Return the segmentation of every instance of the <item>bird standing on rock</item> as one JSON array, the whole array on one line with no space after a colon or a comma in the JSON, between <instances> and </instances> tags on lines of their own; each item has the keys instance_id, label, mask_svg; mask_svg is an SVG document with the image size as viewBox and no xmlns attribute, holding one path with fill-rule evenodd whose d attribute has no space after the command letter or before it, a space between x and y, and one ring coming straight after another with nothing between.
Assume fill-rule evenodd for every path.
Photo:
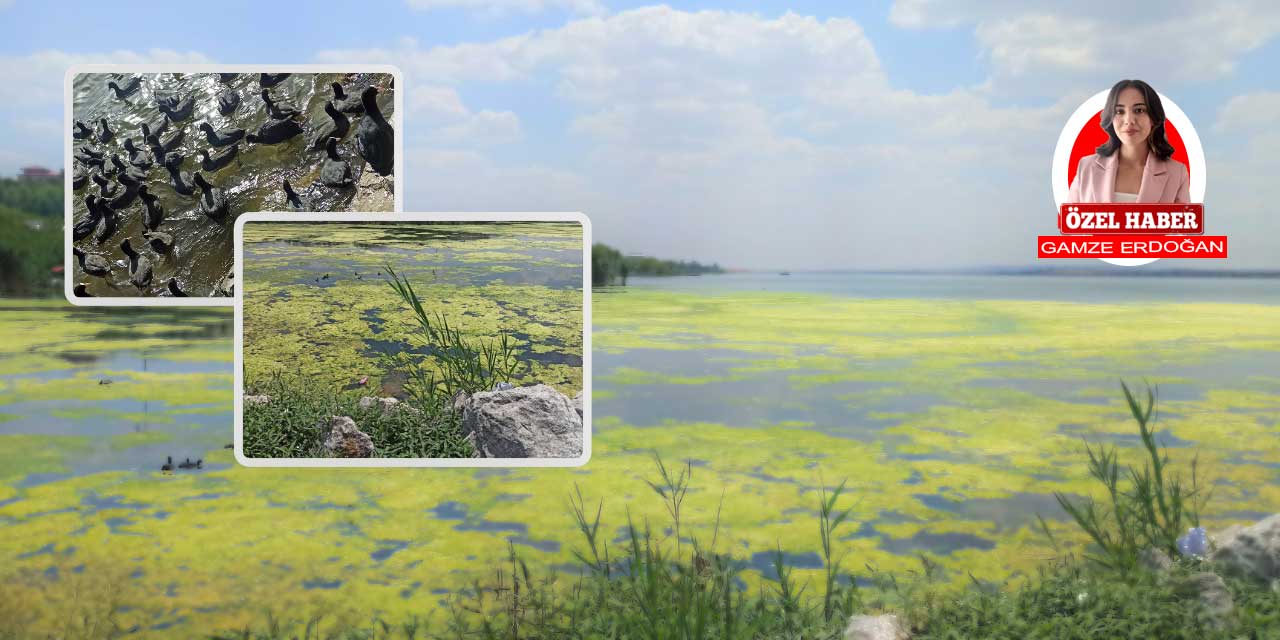
<instances>
[{"instance_id":1,"label":"bird standing on rock","mask_svg":"<svg viewBox=\"0 0 1280 640\"><path fill-rule=\"evenodd\" d=\"M394 131L382 114L377 104L378 88L371 86L362 91L361 98L366 114L361 120L356 130L357 148L360 154L380 176L392 174L394 161Z\"/></svg>"}]
</instances>

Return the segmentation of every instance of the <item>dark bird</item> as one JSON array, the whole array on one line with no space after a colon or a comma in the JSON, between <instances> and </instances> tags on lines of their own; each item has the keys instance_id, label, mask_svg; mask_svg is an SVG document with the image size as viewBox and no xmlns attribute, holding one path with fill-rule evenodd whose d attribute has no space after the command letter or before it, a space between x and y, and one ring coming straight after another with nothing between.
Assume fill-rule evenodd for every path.
<instances>
[{"instance_id":1,"label":"dark bird","mask_svg":"<svg viewBox=\"0 0 1280 640\"><path fill-rule=\"evenodd\" d=\"M78 247L73 247L73 253L83 272L91 276L104 277L110 273L110 263L105 257L99 254L88 254Z\"/></svg>"},{"instance_id":2,"label":"dark bird","mask_svg":"<svg viewBox=\"0 0 1280 640\"><path fill-rule=\"evenodd\" d=\"M110 161L114 170L113 173L119 175L127 175L135 181L141 182L146 179L146 172L136 167L125 164L118 154L113 153L110 157Z\"/></svg>"},{"instance_id":3,"label":"dark bird","mask_svg":"<svg viewBox=\"0 0 1280 640\"><path fill-rule=\"evenodd\" d=\"M151 154L136 147L133 142L132 138L126 138L124 142L124 147L128 155L128 160L130 164L139 169L144 170L150 169L154 162L154 158Z\"/></svg>"},{"instance_id":4,"label":"dark bird","mask_svg":"<svg viewBox=\"0 0 1280 640\"><path fill-rule=\"evenodd\" d=\"M161 467L161 471L165 473L172 473L173 469L174 469L171 456L169 456L166 463Z\"/></svg>"},{"instance_id":5,"label":"dark bird","mask_svg":"<svg viewBox=\"0 0 1280 640\"><path fill-rule=\"evenodd\" d=\"M349 95L345 93L341 84L336 81L330 84L334 96L332 101L334 105L340 112L359 115L364 113L364 107L360 95Z\"/></svg>"},{"instance_id":6,"label":"dark bird","mask_svg":"<svg viewBox=\"0 0 1280 640\"><path fill-rule=\"evenodd\" d=\"M112 182L104 176L100 174L94 174L91 179L99 186L100 190L99 196L104 199L114 197L119 191L119 185Z\"/></svg>"},{"instance_id":7,"label":"dark bird","mask_svg":"<svg viewBox=\"0 0 1280 640\"><path fill-rule=\"evenodd\" d=\"M234 144L239 141L245 136L245 129L227 129L220 131L216 131L210 123L205 122L200 124L198 128L204 132L209 144L215 147L221 147Z\"/></svg>"},{"instance_id":8,"label":"dark bird","mask_svg":"<svg viewBox=\"0 0 1280 640\"><path fill-rule=\"evenodd\" d=\"M224 167L237 158L239 146L235 145L216 155L210 155L209 150L200 150L202 158L200 163L203 170L207 172L212 173Z\"/></svg>"},{"instance_id":9,"label":"dark bird","mask_svg":"<svg viewBox=\"0 0 1280 640\"><path fill-rule=\"evenodd\" d=\"M245 138L249 143L270 144L278 144L294 137L302 133L303 129L297 122L287 119L271 119L259 127L257 134L248 134Z\"/></svg>"},{"instance_id":10,"label":"dark bird","mask_svg":"<svg viewBox=\"0 0 1280 640\"><path fill-rule=\"evenodd\" d=\"M76 155L81 158L88 158L101 160L105 160L106 155L106 151L98 151L87 145L83 145L76 150Z\"/></svg>"},{"instance_id":11,"label":"dark bird","mask_svg":"<svg viewBox=\"0 0 1280 640\"><path fill-rule=\"evenodd\" d=\"M103 143L107 143L114 139L114 133L110 128L106 119L104 118L100 118L101 129L98 135L99 142Z\"/></svg>"},{"instance_id":12,"label":"dark bird","mask_svg":"<svg viewBox=\"0 0 1280 640\"><path fill-rule=\"evenodd\" d=\"M346 136L350 128L350 120L330 103L326 102L324 108L328 118L323 122L317 125L313 125L313 134L308 146L309 149L323 149L326 145L328 139L332 137L340 140Z\"/></svg>"},{"instance_id":13,"label":"dark bird","mask_svg":"<svg viewBox=\"0 0 1280 640\"><path fill-rule=\"evenodd\" d=\"M196 171L193 175L194 182L202 191L199 200L200 209L205 215L215 220L223 220L229 213L229 206L224 191L220 188L215 187L206 181L200 173Z\"/></svg>"},{"instance_id":14,"label":"dark bird","mask_svg":"<svg viewBox=\"0 0 1280 640\"><path fill-rule=\"evenodd\" d=\"M78 120L74 122L75 130L73 133L73 138L77 140L93 139L95 136L93 129L83 122Z\"/></svg>"},{"instance_id":15,"label":"dark bird","mask_svg":"<svg viewBox=\"0 0 1280 640\"><path fill-rule=\"evenodd\" d=\"M127 238L121 242L120 248L129 260L130 282L141 291L150 286L153 274L153 268L149 259L135 251Z\"/></svg>"},{"instance_id":16,"label":"dark bird","mask_svg":"<svg viewBox=\"0 0 1280 640\"><path fill-rule=\"evenodd\" d=\"M195 195L195 187L192 183L192 174L180 170L184 160L183 156L175 153L167 156L165 162L166 168L170 175L171 181L171 185L177 193L187 196Z\"/></svg>"},{"instance_id":17,"label":"dark bird","mask_svg":"<svg viewBox=\"0 0 1280 640\"><path fill-rule=\"evenodd\" d=\"M322 165L320 173L321 182L327 186L338 187L351 187L354 183L350 163L338 155L337 148L338 138L329 138L326 147L327 158Z\"/></svg>"},{"instance_id":18,"label":"dark bird","mask_svg":"<svg viewBox=\"0 0 1280 640\"><path fill-rule=\"evenodd\" d=\"M169 278L167 285L168 290L173 297L189 297L188 294L182 291L176 278Z\"/></svg>"},{"instance_id":19,"label":"dark bird","mask_svg":"<svg viewBox=\"0 0 1280 640\"><path fill-rule=\"evenodd\" d=\"M141 235L146 239L153 250L160 254L167 254L172 250L173 244L173 239L172 235L164 232L154 231L146 231Z\"/></svg>"},{"instance_id":20,"label":"dark bird","mask_svg":"<svg viewBox=\"0 0 1280 640\"><path fill-rule=\"evenodd\" d=\"M142 133L142 137L144 141L153 135L159 136L165 132L169 128L170 120L167 115L162 115L159 124L149 124L144 122L140 124L140 129Z\"/></svg>"},{"instance_id":21,"label":"dark bird","mask_svg":"<svg viewBox=\"0 0 1280 640\"><path fill-rule=\"evenodd\" d=\"M238 77L239 73L219 73L219 78L220 82L225 83L229 83L233 81Z\"/></svg>"},{"instance_id":22,"label":"dark bird","mask_svg":"<svg viewBox=\"0 0 1280 640\"><path fill-rule=\"evenodd\" d=\"M107 200L103 198L99 198L96 202L97 207L100 213L101 223L97 228L95 235L95 242L100 244L111 238L117 230L118 224L118 217L116 211L111 208Z\"/></svg>"},{"instance_id":23,"label":"dark bird","mask_svg":"<svg viewBox=\"0 0 1280 640\"><path fill-rule=\"evenodd\" d=\"M179 464L179 468L184 469L195 469L200 467L202 460L199 460L194 462L187 458L184 462Z\"/></svg>"},{"instance_id":24,"label":"dark bird","mask_svg":"<svg viewBox=\"0 0 1280 640\"><path fill-rule=\"evenodd\" d=\"M190 96L181 100L174 98L158 106L159 110L163 112L169 119L175 122L181 122L187 120L192 116L194 109L194 96Z\"/></svg>"},{"instance_id":25,"label":"dark bird","mask_svg":"<svg viewBox=\"0 0 1280 640\"><path fill-rule=\"evenodd\" d=\"M287 204L292 211L299 212L306 212L311 210L311 206L310 202L304 199L297 194L287 179L283 180L283 190L284 190Z\"/></svg>"},{"instance_id":26,"label":"dark bird","mask_svg":"<svg viewBox=\"0 0 1280 640\"><path fill-rule=\"evenodd\" d=\"M94 151L88 148L82 147L74 152L73 160L78 161L88 167L95 167L105 170L105 158L103 154Z\"/></svg>"},{"instance_id":27,"label":"dark bird","mask_svg":"<svg viewBox=\"0 0 1280 640\"><path fill-rule=\"evenodd\" d=\"M92 235L97 226L101 221L101 214L96 205L96 197L91 194L85 197L85 203L87 212L85 217L73 225L73 241L77 242Z\"/></svg>"},{"instance_id":28,"label":"dark bird","mask_svg":"<svg viewBox=\"0 0 1280 640\"><path fill-rule=\"evenodd\" d=\"M356 131L357 147L360 154L380 176L392 174L394 161L394 131L380 111L376 101L378 90L371 85L362 92L361 97L366 113L365 117L361 119Z\"/></svg>"},{"instance_id":29,"label":"dark bird","mask_svg":"<svg viewBox=\"0 0 1280 640\"><path fill-rule=\"evenodd\" d=\"M262 89L260 95L266 105L269 116L276 119L292 118L301 114L301 111L295 106L289 103L276 101L271 97L270 92L266 89Z\"/></svg>"},{"instance_id":30,"label":"dark bird","mask_svg":"<svg viewBox=\"0 0 1280 640\"><path fill-rule=\"evenodd\" d=\"M158 197L150 193L149 188L144 185L139 187L138 194L144 205L143 225L146 230L153 231L157 229L163 220L165 213L163 206L158 202Z\"/></svg>"},{"instance_id":31,"label":"dark bird","mask_svg":"<svg viewBox=\"0 0 1280 640\"><path fill-rule=\"evenodd\" d=\"M239 94L233 89L226 89L217 95L219 113L225 116L229 116L234 113L241 101Z\"/></svg>"},{"instance_id":32,"label":"dark bird","mask_svg":"<svg viewBox=\"0 0 1280 640\"><path fill-rule=\"evenodd\" d=\"M113 90L117 99L123 100L136 93L140 89L141 79L135 76L122 87L114 81L108 82L108 87Z\"/></svg>"},{"instance_id":33,"label":"dark bird","mask_svg":"<svg viewBox=\"0 0 1280 640\"><path fill-rule=\"evenodd\" d=\"M90 176L79 162L73 162L73 190L77 191L83 188L87 183Z\"/></svg>"},{"instance_id":34,"label":"dark bird","mask_svg":"<svg viewBox=\"0 0 1280 640\"><path fill-rule=\"evenodd\" d=\"M174 151L183 142L185 135L185 131L180 129L165 139L160 139L157 135L153 134L146 139L148 143L153 149L158 146L165 154Z\"/></svg>"},{"instance_id":35,"label":"dark bird","mask_svg":"<svg viewBox=\"0 0 1280 640\"><path fill-rule=\"evenodd\" d=\"M129 207L137 198L141 182L127 173L121 173L117 178L120 184L124 186L124 191L109 201L110 208L118 211Z\"/></svg>"},{"instance_id":36,"label":"dark bird","mask_svg":"<svg viewBox=\"0 0 1280 640\"><path fill-rule=\"evenodd\" d=\"M261 88L267 88L275 86L291 75L291 73L283 73L275 74L261 73L259 81Z\"/></svg>"},{"instance_id":37,"label":"dark bird","mask_svg":"<svg viewBox=\"0 0 1280 640\"><path fill-rule=\"evenodd\" d=\"M78 283L73 290L75 296L80 297L97 297L87 292L87 283Z\"/></svg>"}]
</instances>

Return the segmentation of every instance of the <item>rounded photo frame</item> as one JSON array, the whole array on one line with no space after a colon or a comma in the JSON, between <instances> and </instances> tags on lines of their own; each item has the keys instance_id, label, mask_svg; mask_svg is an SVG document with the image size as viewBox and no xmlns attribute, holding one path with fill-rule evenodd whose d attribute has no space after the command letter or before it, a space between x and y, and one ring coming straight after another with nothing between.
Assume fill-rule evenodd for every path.
<instances>
[{"instance_id":1,"label":"rounded photo frame","mask_svg":"<svg viewBox=\"0 0 1280 640\"><path fill-rule=\"evenodd\" d=\"M1109 90L1104 90L1095 94L1077 107L1065 124L1055 148L1051 172L1051 185L1056 209L1067 202L1070 188L1069 177L1072 151L1087 126L1104 109ZM1157 92L1165 111L1166 118L1179 133L1186 148L1189 177L1189 195L1191 202L1204 203L1207 177L1204 152L1198 135L1190 120L1177 104L1164 94ZM1160 258L1098 258L1104 262L1120 266L1138 266L1154 262Z\"/></svg>"}]
</instances>

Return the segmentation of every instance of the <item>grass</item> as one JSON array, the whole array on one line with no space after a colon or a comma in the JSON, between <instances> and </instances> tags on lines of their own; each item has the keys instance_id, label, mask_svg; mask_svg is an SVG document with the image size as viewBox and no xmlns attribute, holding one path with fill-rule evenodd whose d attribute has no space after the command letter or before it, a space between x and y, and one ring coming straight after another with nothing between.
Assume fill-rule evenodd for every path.
<instances>
[{"instance_id":1,"label":"grass","mask_svg":"<svg viewBox=\"0 0 1280 640\"><path fill-rule=\"evenodd\" d=\"M582 537L574 552L578 570L533 572L511 545L504 563L487 579L451 599L441 620L429 615L396 624L377 619L367 625L325 624L321 618L285 622L272 618L264 630L242 629L223 638L484 638L839 638L851 614L893 612L906 622L917 640L1056 638L1066 640L1105 638L1219 639L1280 637L1280 595L1268 586L1233 578L1224 579L1236 605L1234 618L1217 627L1183 584L1184 577L1213 568L1202 559L1178 557L1175 539L1183 525L1199 525L1198 510L1205 500L1193 471L1189 485L1160 451L1154 424L1156 393L1149 389L1143 402L1127 386L1121 386L1141 437L1142 465L1120 466L1118 450L1085 445L1089 471L1100 482L1105 499L1073 502L1059 495L1060 502L1091 541L1083 553L1064 552L1028 577L1010 577L1002 585L973 581L961 590L942 586L940 567L922 555L920 571L901 575L881 573L868 565L863 588L843 567L839 531L852 519L852 509L842 503L845 483L818 491L815 529L821 544L824 571L819 585L795 580L780 544L773 555L774 579L753 590L740 578L748 563L721 548L719 511L708 540L699 539L682 517L683 500L692 488L693 464L671 467L655 456L656 476L644 482L665 507L667 521L661 527L626 516L625 535L611 543L602 534L603 498L591 504L578 486L569 496L569 511ZM1166 550L1173 544L1174 568L1164 576L1138 567L1135 553L1148 546Z\"/></svg>"},{"instance_id":2,"label":"grass","mask_svg":"<svg viewBox=\"0 0 1280 640\"><path fill-rule=\"evenodd\" d=\"M409 374L408 391L420 400L420 404L451 405L457 393L473 393L492 390L497 383L508 382L519 376L524 366L520 359L518 350L508 334L502 331L497 342L467 337L440 312L428 313L408 278L400 276L389 263L385 268L391 278L389 285L412 311L422 332L417 337L422 344L430 347L434 367L429 367L423 361L402 358L394 361Z\"/></svg>"},{"instance_id":3,"label":"grass","mask_svg":"<svg viewBox=\"0 0 1280 640\"><path fill-rule=\"evenodd\" d=\"M265 394L272 398L268 404L246 404L244 408L244 452L247 457L271 458L326 457L322 447L332 415L349 416L372 438L377 457L435 458L470 457L474 449L461 431L460 418L453 412L434 404L405 403L402 409L384 413L380 404L366 409L359 406L360 397L370 394L367 390L341 391L319 386L303 379L293 380L275 376L265 381L246 386L247 395Z\"/></svg>"}]
</instances>

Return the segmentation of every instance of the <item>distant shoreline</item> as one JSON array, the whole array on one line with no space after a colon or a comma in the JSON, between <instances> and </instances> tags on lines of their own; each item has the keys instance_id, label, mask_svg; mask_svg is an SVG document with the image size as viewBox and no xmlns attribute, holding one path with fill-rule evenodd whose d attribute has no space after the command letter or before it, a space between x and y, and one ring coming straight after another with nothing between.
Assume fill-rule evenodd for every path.
<instances>
[{"instance_id":1,"label":"distant shoreline","mask_svg":"<svg viewBox=\"0 0 1280 640\"><path fill-rule=\"evenodd\" d=\"M952 270L900 269L868 270L858 269L820 269L814 270L792 269L726 269L721 273L777 274L785 270L792 274L847 275L960 276L1040 276L1063 277L1114 277L1137 278L1242 278L1257 279L1280 278L1280 270L1136 269L1058 268L977 268Z\"/></svg>"}]
</instances>

